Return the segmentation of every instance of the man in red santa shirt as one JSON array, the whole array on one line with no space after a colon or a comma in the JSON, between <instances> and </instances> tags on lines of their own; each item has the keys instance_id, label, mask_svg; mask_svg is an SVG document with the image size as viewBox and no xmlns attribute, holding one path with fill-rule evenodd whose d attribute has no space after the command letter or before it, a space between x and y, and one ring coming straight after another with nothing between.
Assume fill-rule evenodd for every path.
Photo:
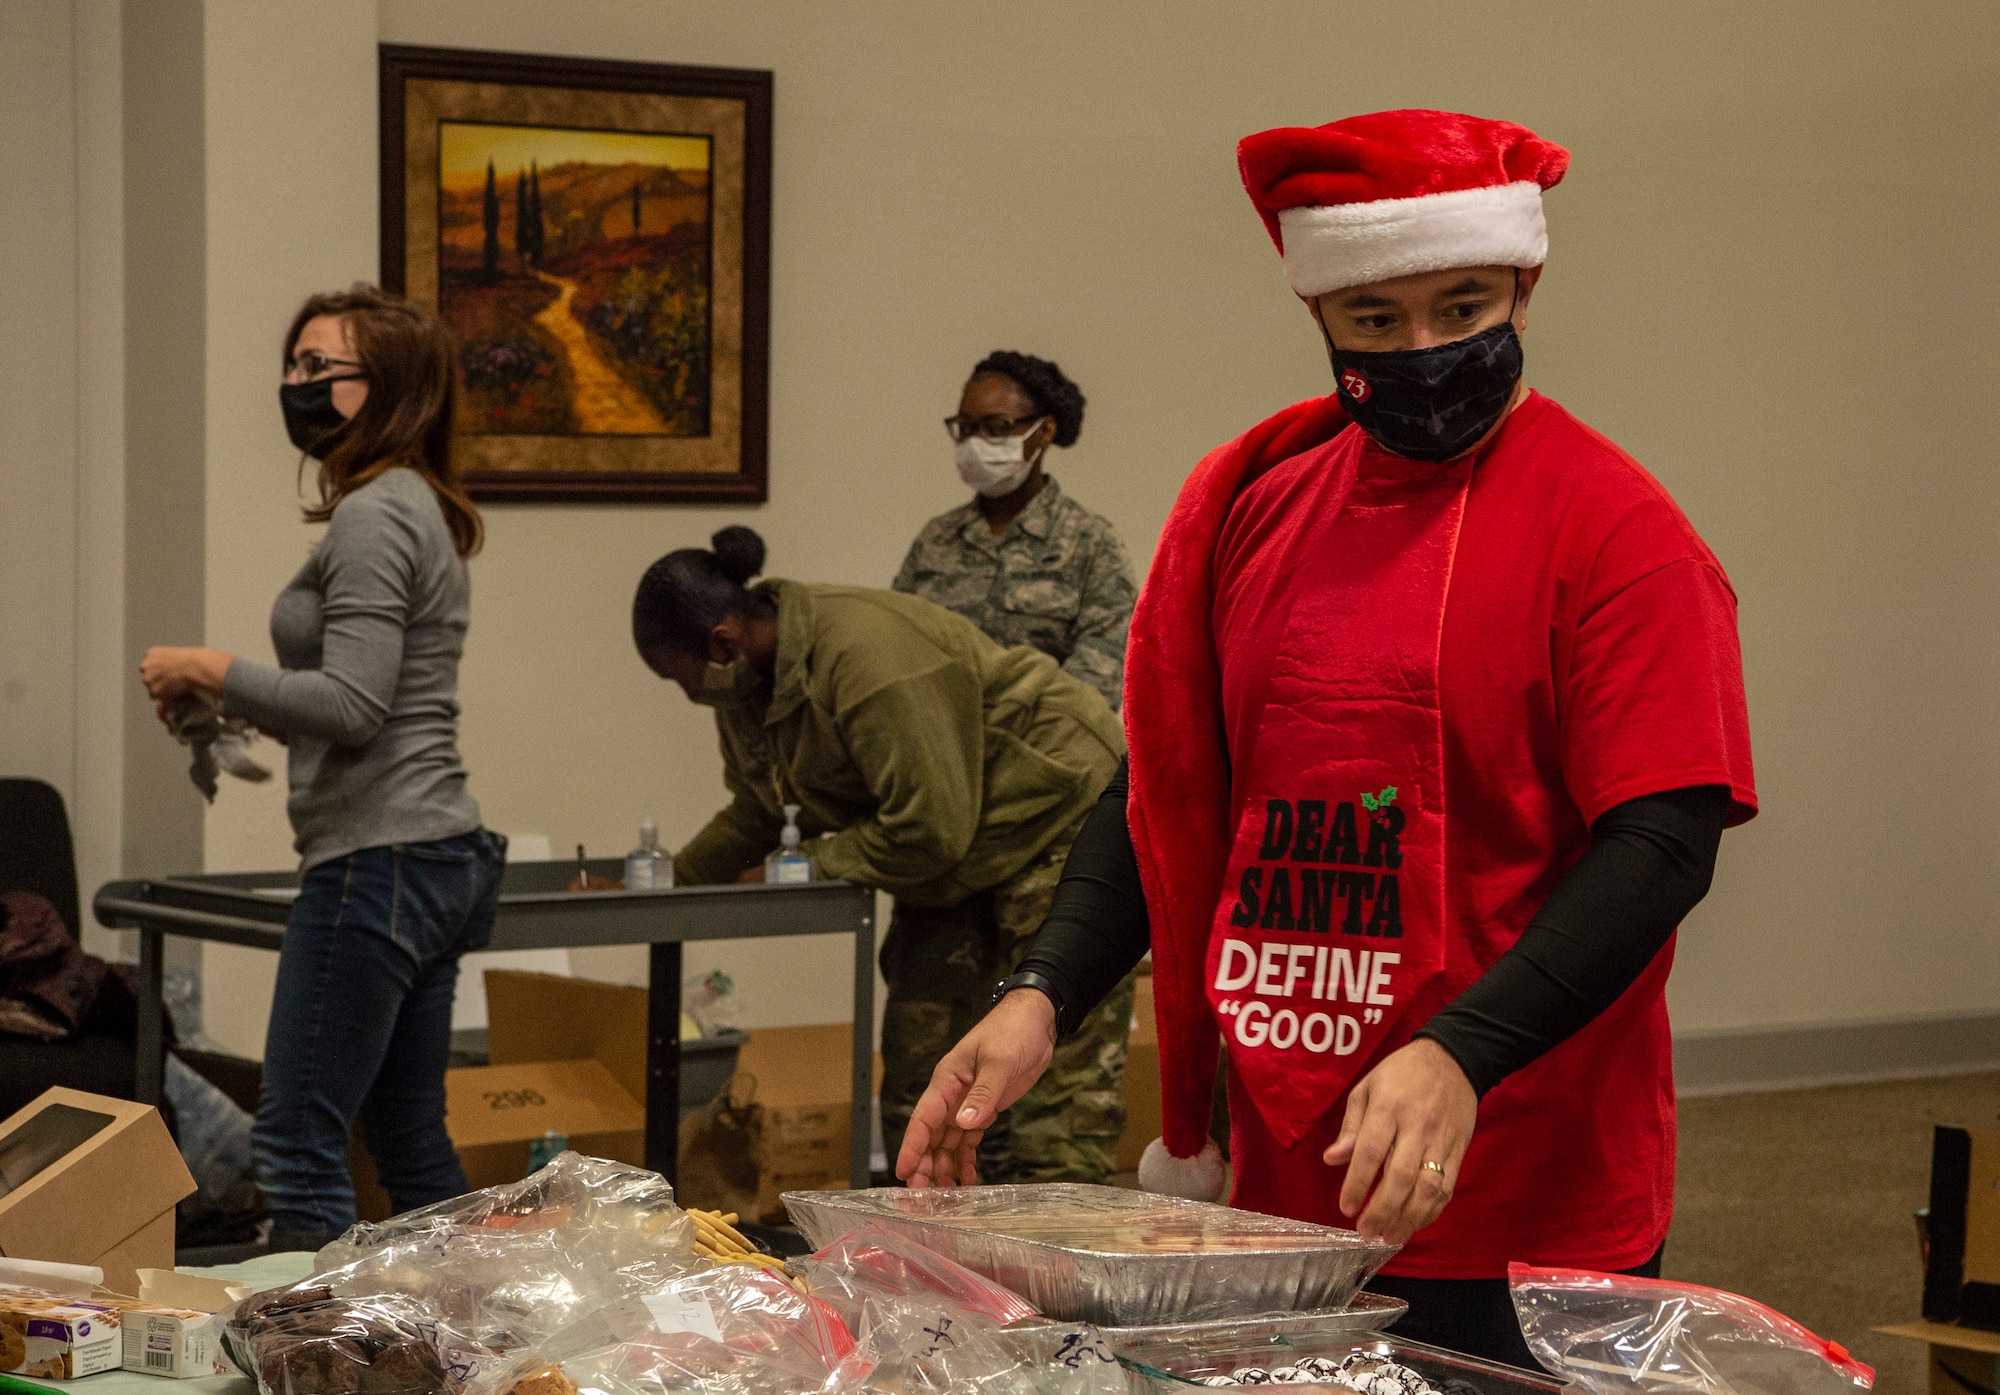
<instances>
[{"instance_id":1,"label":"man in red santa shirt","mask_svg":"<svg viewBox=\"0 0 2000 1395\"><path fill-rule=\"evenodd\" d=\"M1328 348L1337 392L1287 409L1211 453L1188 479L1165 529L1132 625L1125 708L1131 759L1078 838L1049 920L987 1017L939 1065L896 1164L912 1186L969 1181L979 1132L1044 1070L1052 1047L1151 948L1162 1060L1164 1127L1140 1172L1149 1189L1216 1197L1222 1165L1206 1133L1219 1041L1226 1041L1235 1206L1358 1229L1404 1246L1370 1287L1409 1299L1402 1334L1528 1365L1504 1283L1509 1261L1656 1273L1673 1201L1674 1103L1665 990L1676 925L1707 891L1722 830L1755 813L1734 596L1720 566L1659 483L1613 444L1522 383L1521 331L1548 250L1541 196L1564 176L1568 153L1517 125L1440 112L1402 110L1250 136L1238 149L1243 180Z\"/></svg>"}]
</instances>

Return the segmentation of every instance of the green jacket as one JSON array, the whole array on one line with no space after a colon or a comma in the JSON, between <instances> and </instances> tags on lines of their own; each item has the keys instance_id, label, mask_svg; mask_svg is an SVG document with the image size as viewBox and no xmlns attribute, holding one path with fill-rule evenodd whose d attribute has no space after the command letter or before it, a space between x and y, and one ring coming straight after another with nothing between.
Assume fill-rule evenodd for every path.
<instances>
[{"instance_id":1,"label":"green jacket","mask_svg":"<svg viewBox=\"0 0 2000 1395\"><path fill-rule=\"evenodd\" d=\"M914 597L887 591L772 581L763 588L778 604L776 666L769 698L716 712L727 786L734 799L673 859L677 883L729 882L777 846L786 802L801 805L800 825L815 877L846 879L887 891L917 906L950 906L1015 874L1083 816L1110 780L1125 749L1119 724L1096 689L1063 673L1051 658L1027 647L1003 648L962 617Z\"/></svg>"}]
</instances>

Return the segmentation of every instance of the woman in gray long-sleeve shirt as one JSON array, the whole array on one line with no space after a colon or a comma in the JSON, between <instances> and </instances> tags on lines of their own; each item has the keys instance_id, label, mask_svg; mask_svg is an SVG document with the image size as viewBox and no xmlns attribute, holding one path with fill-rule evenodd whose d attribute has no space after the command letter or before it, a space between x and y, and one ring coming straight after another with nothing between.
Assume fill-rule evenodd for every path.
<instances>
[{"instance_id":1,"label":"woman in gray long-sleeve shirt","mask_svg":"<svg viewBox=\"0 0 2000 1395\"><path fill-rule=\"evenodd\" d=\"M346 1147L357 1115L383 1182L399 1212L463 1193L467 1182L443 1123L451 1005L460 956L489 940L503 861L501 842L482 828L457 749L457 673L470 613L466 559L480 545L480 521L450 456L454 366L449 334L431 311L368 287L308 300L286 338L281 404L291 441L320 462L320 501L305 516L328 524L325 536L275 602L270 626L279 668L204 648L151 648L140 671L161 706L197 688L221 695L226 715L244 717L289 744L289 813L305 874L287 926L269 1028L255 1135L258 1180L273 1219L272 1247L316 1249L356 1220Z\"/></svg>"}]
</instances>

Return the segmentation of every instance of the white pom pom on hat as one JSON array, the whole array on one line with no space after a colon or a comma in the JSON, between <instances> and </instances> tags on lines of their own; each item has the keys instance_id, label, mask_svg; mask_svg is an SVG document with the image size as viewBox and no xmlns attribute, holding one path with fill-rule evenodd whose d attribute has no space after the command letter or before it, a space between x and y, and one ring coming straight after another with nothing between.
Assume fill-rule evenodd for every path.
<instances>
[{"instance_id":1,"label":"white pom pom on hat","mask_svg":"<svg viewBox=\"0 0 2000 1395\"><path fill-rule=\"evenodd\" d=\"M1401 110L1357 116L1316 128L1279 128L1248 136L1238 146L1239 169L1247 192L1281 253L1288 284L1304 298L1418 272L1487 265L1534 267L1546 261L1547 239L1541 193L1563 179L1569 152L1514 123L1430 110Z\"/></svg>"},{"instance_id":2,"label":"white pom pom on hat","mask_svg":"<svg viewBox=\"0 0 2000 1395\"><path fill-rule=\"evenodd\" d=\"M1145 1147L1137 1171L1139 1185L1146 1192L1205 1202L1223 1201L1226 1179L1226 1166L1214 1139L1206 1140L1200 1152L1192 1158L1176 1158L1170 1154L1162 1138L1155 1138Z\"/></svg>"}]
</instances>

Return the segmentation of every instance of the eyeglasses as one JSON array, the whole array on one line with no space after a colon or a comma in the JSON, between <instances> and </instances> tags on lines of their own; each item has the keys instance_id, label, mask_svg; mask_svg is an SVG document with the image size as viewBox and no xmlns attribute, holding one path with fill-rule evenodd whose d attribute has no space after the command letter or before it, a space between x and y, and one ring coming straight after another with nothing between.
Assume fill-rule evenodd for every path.
<instances>
[{"instance_id":1,"label":"eyeglasses","mask_svg":"<svg viewBox=\"0 0 2000 1395\"><path fill-rule=\"evenodd\" d=\"M944 426L954 442L962 442L975 433L989 441L998 442L1005 440L1045 419L1044 414L1017 418L994 415L975 419L960 415L944 418Z\"/></svg>"},{"instance_id":2,"label":"eyeglasses","mask_svg":"<svg viewBox=\"0 0 2000 1395\"><path fill-rule=\"evenodd\" d=\"M364 365L356 361L331 358L310 350L293 359L287 375L300 374L305 381L318 378L333 368L340 367L363 369ZM366 376L364 372L353 376Z\"/></svg>"}]
</instances>

